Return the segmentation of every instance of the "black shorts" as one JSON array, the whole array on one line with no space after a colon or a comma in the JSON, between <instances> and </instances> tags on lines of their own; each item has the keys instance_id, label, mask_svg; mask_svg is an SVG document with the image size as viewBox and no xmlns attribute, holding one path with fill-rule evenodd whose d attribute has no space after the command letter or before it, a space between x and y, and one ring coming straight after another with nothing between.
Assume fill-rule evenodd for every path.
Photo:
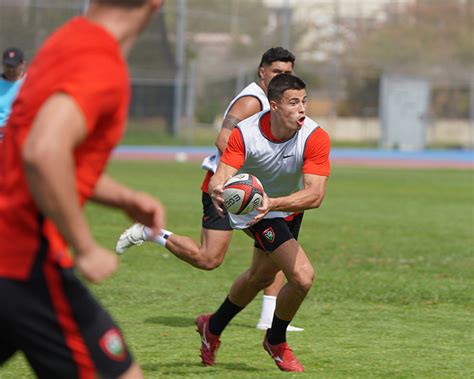
<instances>
[{"instance_id":1,"label":"black shorts","mask_svg":"<svg viewBox=\"0 0 474 379\"><path fill-rule=\"evenodd\" d=\"M289 220L282 218L264 219L248 229L254 237L255 241L255 247L267 252L272 252L285 242L293 238L297 240L303 217L303 213L299 213Z\"/></svg>"},{"instance_id":2,"label":"black shorts","mask_svg":"<svg viewBox=\"0 0 474 379\"><path fill-rule=\"evenodd\" d=\"M37 261L28 281L17 281L0 277L0 365L13 355L17 351L22 351L38 378L69 378L92 377L115 378L124 373L131 365L132 359L119 328L107 313L75 275L73 269L64 269L50 262L46 264L42 258L42 262Z\"/></svg>"},{"instance_id":3,"label":"black shorts","mask_svg":"<svg viewBox=\"0 0 474 379\"><path fill-rule=\"evenodd\" d=\"M211 198L208 193L202 192L202 204L203 208L202 227L206 229L214 230L218 230L229 231L233 230L230 224L229 217L226 212L224 217L219 216L216 209L213 204Z\"/></svg>"}]
</instances>

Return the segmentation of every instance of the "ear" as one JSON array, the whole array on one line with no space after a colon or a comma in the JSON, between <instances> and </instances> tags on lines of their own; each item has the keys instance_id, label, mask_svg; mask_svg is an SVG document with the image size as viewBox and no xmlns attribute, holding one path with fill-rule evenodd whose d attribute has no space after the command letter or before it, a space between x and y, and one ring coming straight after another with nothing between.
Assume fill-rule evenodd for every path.
<instances>
[{"instance_id":1,"label":"ear","mask_svg":"<svg viewBox=\"0 0 474 379\"><path fill-rule=\"evenodd\" d=\"M153 10L157 10L163 5L164 1L165 0L150 0L151 5L153 9Z\"/></svg>"},{"instance_id":2,"label":"ear","mask_svg":"<svg viewBox=\"0 0 474 379\"><path fill-rule=\"evenodd\" d=\"M258 72L259 79L263 79L264 73L264 67L259 67Z\"/></svg>"},{"instance_id":3,"label":"ear","mask_svg":"<svg viewBox=\"0 0 474 379\"><path fill-rule=\"evenodd\" d=\"M276 101L272 100L269 102L270 108L270 110L274 111L278 109L278 105Z\"/></svg>"}]
</instances>

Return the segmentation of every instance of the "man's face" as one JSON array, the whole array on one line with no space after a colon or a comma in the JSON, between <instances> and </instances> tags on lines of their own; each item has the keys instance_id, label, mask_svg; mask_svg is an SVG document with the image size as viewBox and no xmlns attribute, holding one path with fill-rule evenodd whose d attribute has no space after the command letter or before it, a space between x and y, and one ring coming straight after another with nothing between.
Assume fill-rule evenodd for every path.
<instances>
[{"instance_id":1,"label":"man's face","mask_svg":"<svg viewBox=\"0 0 474 379\"><path fill-rule=\"evenodd\" d=\"M265 92L270 82L275 76L283 73L292 74L293 72L293 66L292 62L274 61L271 65L259 67L259 77L263 80L265 88Z\"/></svg>"},{"instance_id":2,"label":"man's face","mask_svg":"<svg viewBox=\"0 0 474 379\"><path fill-rule=\"evenodd\" d=\"M286 90L283 94L282 98L277 102L272 100L270 104L272 112L275 113L280 124L291 134L301 129L304 123L307 101L306 89L301 90Z\"/></svg>"},{"instance_id":3,"label":"man's face","mask_svg":"<svg viewBox=\"0 0 474 379\"><path fill-rule=\"evenodd\" d=\"M7 64L3 64L3 74L5 78L9 81L14 81L18 80L21 76L23 72L24 68L24 64L22 63L21 65L15 66Z\"/></svg>"}]
</instances>

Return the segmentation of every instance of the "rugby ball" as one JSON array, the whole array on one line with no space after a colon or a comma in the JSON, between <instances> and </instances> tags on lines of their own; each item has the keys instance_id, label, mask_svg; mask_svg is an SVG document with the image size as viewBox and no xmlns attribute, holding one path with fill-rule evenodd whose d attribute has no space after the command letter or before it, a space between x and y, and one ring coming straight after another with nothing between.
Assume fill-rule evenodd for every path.
<instances>
[{"instance_id":1,"label":"rugby ball","mask_svg":"<svg viewBox=\"0 0 474 379\"><path fill-rule=\"evenodd\" d=\"M223 196L224 200L223 207L230 213L238 215L246 214L261 206L263 201L263 187L259 180L254 175L242 173L234 176L227 181L224 185Z\"/></svg>"}]
</instances>

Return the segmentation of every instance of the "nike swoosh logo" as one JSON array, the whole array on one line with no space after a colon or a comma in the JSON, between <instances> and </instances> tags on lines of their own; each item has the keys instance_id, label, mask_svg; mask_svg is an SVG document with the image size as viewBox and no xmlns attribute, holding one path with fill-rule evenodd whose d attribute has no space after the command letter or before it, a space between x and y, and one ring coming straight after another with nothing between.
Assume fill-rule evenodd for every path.
<instances>
[{"instance_id":1,"label":"nike swoosh logo","mask_svg":"<svg viewBox=\"0 0 474 379\"><path fill-rule=\"evenodd\" d=\"M267 348L270 353L271 357L277 362L283 362L282 358L280 356L276 355L273 354L270 346L268 342L266 341L265 340L265 344Z\"/></svg>"},{"instance_id":2,"label":"nike swoosh logo","mask_svg":"<svg viewBox=\"0 0 474 379\"><path fill-rule=\"evenodd\" d=\"M202 343L207 347L208 351L210 349L210 345L208 341L207 342L206 333L206 323L203 324L203 328Z\"/></svg>"},{"instance_id":3,"label":"nike swoosh logo","mask_svg":"<svg viewBox=\"0 0 474 379\"><path fill-rule=\"evenodd\" d=\"M284 159L294 156L294 154L290 154L292 155L284 155L283 158Z\"/></svg>"}]
</instances>

